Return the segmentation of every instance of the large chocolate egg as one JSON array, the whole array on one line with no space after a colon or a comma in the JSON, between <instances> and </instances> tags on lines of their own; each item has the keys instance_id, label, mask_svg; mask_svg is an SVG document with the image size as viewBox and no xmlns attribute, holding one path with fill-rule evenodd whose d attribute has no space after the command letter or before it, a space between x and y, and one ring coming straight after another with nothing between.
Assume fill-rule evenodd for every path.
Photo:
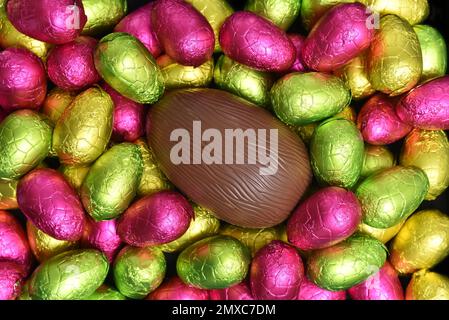
<instances>
[{"instance_id":1,"label":"large chocolate egg","mask_svg":"<svg viewBox=\"0 0 449 320\"><path fill-rule=\"evenodd\" d=\"M273 226L285 220L296 205L310 182L311 172L306 149L298 136L275 118L267 111L231 94L222 91L209 89L169 91L151 110L148 117L148 138L162 169L172 183L196 203L215 213L217 217L227 222L241 227L260 228Z\"/></svg>"}]
</instances>

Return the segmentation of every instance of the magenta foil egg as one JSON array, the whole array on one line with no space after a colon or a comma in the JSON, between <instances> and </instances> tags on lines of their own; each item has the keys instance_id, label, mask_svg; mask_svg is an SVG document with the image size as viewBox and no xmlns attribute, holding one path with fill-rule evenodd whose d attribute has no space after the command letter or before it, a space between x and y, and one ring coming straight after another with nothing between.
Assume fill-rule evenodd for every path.
<instances>
[{"instance_id":1,"label":"magenta foil egg","mask_svg":"<svg viewBox=\"0 0 449 320\"><path fill-rule=\"evenodd\" d=\"M449 76L445 76L426 83L414 89L401 99L396 108L396 112L401 120L416 128L428 130L449 130Z\"/></svg>"},{"instance_id":2,"label":"magenta foil egg","mask_svg":"<svg viewBox=\"0 0 449 320\"><path fill-rule=\"evenodd\" d=\"M293 64L288 71L288 73L293 72L303 72L307 70L305 66L305 64L302 57L302 52L304 45L305 39L302 35L296 34L288 34L288 37L294 46L295 48L296 53L296 57Z\"/></svg>"},{"instance_id":3,"label":"magenta foil egg","mask_svg":"<svg viewBox=\"0 0 449 320\"><path fill-rule=\"evenodd\" d=\"M285 32L271 22L254 13L245 11L241 11L235 13L226 19L220 30L219 39L220 45L224 53L233 60L248 66L262 71L281 72L285 72L291 68L296 58L296 51L294 46Z\"/></svg>"},{"instance_id":4,"label":"magenta foil egg","mask_svg":"<svg viewBox=\"0 0 449 320\"><path fill-rule=\"evenodd\" d=\"M304 268L303 263L299 254L295 248L281 241L275 240L270 243L258 251L252 262L250 272L250 281L251 291L254 298L260 300L295 300L298 294L300 284L304 277Z\"/></svg>"},{"instance_id":5,"label":"magenta foil egg","mask_svg":"<svg viewBox=\"0 0 449 320\"><path fill-rule=\"evenodd\" d=\"M153 30L152 24L151 20L152 10L154 6L154 2L144 5L144 6L129 14L120 21L115 27L114 32L124 32L132 35L141 41L150 52L155 59L162 54L162 49L160 44Z\"/></svg>"},{"instance_id":6,"label":"magenta foil egg","mask_svg":"<svg viewBox=\"0 0 449 320\"><path fill-rule=\"evenodd\" d=\"M20 209L31 222L39 229L56 239L61 240L76 241L80 239L84 231L85 217L82 205L76 193L61 173L55 170L46 168L42 168L33 170L22 178L19 183L17 189L17 200Z\"/></svg>"},{"instance_id":7,"label":"magenta foil egg","mask_svg":"<svg viewBox=\"0 0 449 320\"><path fill-rule=\"evenodd\" d=\"M35 39L54 44L63 44L75 40L80 34L87 20L81 0L9 0L7 3L7 10L8 18L17 30Z\"/></svg>"},{"instance_id":8,"label":"magenta foil egg","mask_svg":"<svg viewBox=\"0 0 449 320\"><path fill-rule=\"evenodd\" d=\"M97 83L101 78L94 65L93 52L97 44L97 40L93 38L84 36L80 36L75 41L65 44L57 46L50 51L47 63L47 70L50 80L59 87L66 90L79 90Z\"/></svg>"},{"instance_id":9,"label":"magenta foil egg","mask_svg":"<svg viewBox=\"0 0 449 320\"><path fill-rule=\"evenodd\" d=\"M362 217L360 205L354 193L345 189L337 187L327 187L319 190L300 204L298 208L294 211L287 224L287 235L290 243L303 250L313 250L328 247L341 241L352 235L357 229Z\"/></svg>"},{"instance_id":10,"label":"magenta foil egg","mask_svg":"<svg viewBox=\"0 0 449 320\"><path fill-rule=\"evenodd\" d=\"M218 289L210 290L209 295L210 293L210 300L254 300L249 286L245 281L225 289Z\"/></svg>"},{"instance_id":11,"label":"magenta foil egg","mask_svg":"<svg viewBox=\"0 0 449 320\"><path fill-rule=\"evenodd\" d=\"M82 246L84 247L97 249L101 251L105 254L108 259L111 264L120 249L122 241L121 240L117 233L116 226L116 220L108 220L100 221L96 222L87 217L84 232L82 238Z\"/></svg>"},{"instance_id":12,"label":"magenta foil egg","mask_svg":"<svg viewBox=\"0 0 449 320\"><path fill-rule=\"evenodd\" d=\"M131 205L118 220L118 233L122 240L128 244L141 247L151 245L157 245L170 242L175 240L185 233L189 226L194 214L192 206L180 193L172 191L163 191L141 198Z\"/></svg>"},{"instance_id":13,"label":"magenta foil egg","mask_svg":"<svg viewBox=\"0 0 449 320\"><path fill-rule=\"evenodd\" d=\"M369 23L371 14L367 7L359 3L351 3L338 5L327 12L318 22L311 31L305 42L303 50L303 58L306 64L309 68L317 71L326 72L338 69L368 48L373 38L375 30L374 26L370 27Z\"/></svg>"},{"instance_id":14,"label":"magenta foil egg","mask_svg":"<svg viewBox=\"0 0 449 320\"><path fill-rule=\"evenodd\" d=\"M209 292L210 291L193 287L182 282L180 278L175 276L160 286L147 297L147 300L209 300Z\"/></svg>"},{"instance_id":15,"label":"magenta foil egg","mask_svg":"<svg viewBox=\"0 0 449 320\"><path fill-rule=\"evenodd\" d=\"M0 53L0 105L7 111L25 108L30 109L38 109L45 99L47 90L47 86L46 73L42 61L35 55L26 49L18 48L9 48Z\"/></svg>"},{"instance_id":16,"label":"magenta foil egg","mask_svg":"<svg viewBox=\"0 0 449 320\"><path fill-rule=\"evenodd\" d=\"M346 291L331 291L321 288L315 284L306 277L305 276L300 286L298 295L296 300L346 300Z\"/></svg>"},{"instance_id":17,"label":"magenta foil egg","mask_svg":"<svg viewBox=\"0 0 449 320\"><path fill-rule=\"evenodd\" d=\"M382 94L377 94L371 98L364 104L359 113L357 121L357 125L361 132L364 140L368 143L374 145L385 145L393 143L403 138L410 132L412 128L398 117L395 111L395 105L397 100Z\"/></svg>"},{"instance_id":18,"label":"magenta foil egg","mask_svg":"<svg viewBox=\"0 0 449 320\"><path fill-rule=\"evenodd\" d=\"M180 64L190 66L199 66L209 60L210 60L214 51L215 39L213 30L206 18L190 4L181 0L157 0L154 4L151 20L153 29L165 53Z\"/></svg>"},{"instance_id":19,"label":"magenta foil egg","mask_svg":"<svg viewBox=\"0 0 449 320\"><path fill-rule=\"evenodd\" d=\"M0 262L0 300L14 300L20 295L21 291L22 281L22 277L20 267L12 263L8 262Z\"/></svg>"},{"instance_id":20,"label":"magenta foil egg","mask_svg":"<svg viewBox=\"0 0 449 320\"><path fill-rule=\"evenodd\" d=\"M396 270L387 261L384 266L375 274L363 282L349 289L348 292L353 300L404 300L404 291L402 287Z\"/></svg>"}]
</instances>

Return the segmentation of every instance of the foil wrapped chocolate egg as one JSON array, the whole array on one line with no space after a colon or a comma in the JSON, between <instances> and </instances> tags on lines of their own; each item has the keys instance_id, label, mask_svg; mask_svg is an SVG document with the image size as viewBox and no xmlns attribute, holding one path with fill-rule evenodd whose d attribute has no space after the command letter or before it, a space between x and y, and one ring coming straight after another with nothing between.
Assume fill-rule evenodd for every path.
<instances>
[{"instance_id":1,"label":"foil wrapped chocolate egg","mask_svg":"<svg viewBox=\"0 0 449 320\"><path fill-rule=\"evenodd\" d=\"M146 298L146 300L209 300L209 291L207 290L196 288L184 283L179 277L175 276L166 282L161 285Z\"/></svg>"},{"instance_id":2,"label":"foil wrapped chocolate egg","mask_svg":"<svg viewBox=\"0 0 449 320\"><path fill-rule=\"evenodd\" d=\"M96 83L101 79L94 65L93 53L97 44L97 40L93 38L83 36L77 38L72 42L57 46L50 51L47 61L47 70L50 80L59 87L65 90L80 90Z\"/></svg>"},{"instance_id":3,"label":"foil wrapped chocolate egg","mask_svg":"<svg viewBox=\"0 0 449 320\"><path fill-rule=\"evenodd\" d=\"M395 100L384 95L378 94L369 99L363 106L358 115L357 124L365 141L373 145L386 145L398 141L407 135L412 129L409 125L401 121L395 113Z\"/></svg>"},{"instance_id":4,"label":"foil wrapped chocolate egg","mask_svg":"<svg viewBox=\"0 0 449 320\"><path fill-rule=\"evenodd\" d=\"M46 260L63 252L73 250L78 248L78 241L57 240L44 232L35 227L28 219L26 226L29 244L34 255L39 262L42 262Z\"/></svg>"},{"instance_id":5,"label":"foil wrapped chocolate egg","mask_svg":"<svg viewBox=\"0 0 449 320\"><path fill-rule=\"evenodd\" d=\"M147 119L151 125L147 131L148 140L163 171L174 185L196 203L210 210L219 218L227 222L241 227L262 228L274 226L285 220L304 192L310 180L310 170L305 148L297 135L272 116L269 112L233 95L220 90L208 89L176 90L166 94L162 100L151 108ZM206 135L211 133L228 141L228 146L236 144L229 137L229 132L239 140L238 155L235 160L233 151L226 151L226 158L221 152L212 156L213 150L221 150L222 146L215 143L204 150L195 138L193 151L200 147L201 152L195 152L192 160L190 153L191 138L193 134L203 136L203 129ZM249 144L260 150L269 151L266 142L270 140L270 153L264 157L253 157L255 148L248 149L247 142L240 140L248 134L254 136L254 141ZM204 186L209 191L204 193Z\"/></svg>"},{"instance_id":6,"label":"foil wrapped chocolate egg","mask_svg":"<svg viewBox=\"0 0 449 320\"><path fill-rule=\"evenodd\" d=\"M367 66L370 82L373 88L384 93L392 96L396 96L405 93L414 87L418 82L421 76L422 70L422 54L418 38L412 27L408 22L395 15L386 15L380 19L380 25L375 35L370 47L367 58Z\"/></svg>"},{"instance_id":7,"label":"foil wrapped chocolate egg","mask_svg":"<svg viewBox=\"0 0 449 320\"><path fill-rule=\"evenodd\" d=\"M337 5L343 3L352 3L356 0L302 0L300 15L303 26L309 31L315 24L328 10Z\"/></svg>"},{"instance_id":8,"label":"foil wrapped chocolate egg","mask_svg":"<svg viewBox=\"0 0 449 320\"><path fill-rule=\"evenodd\" d=\"M18 206L16 196L16 192L18 181L16 180L8 180L0 179L0 210L7 210L18 209Z\"/></svg>"},{"instance_id":9,"label":"foil wrapped chocolate egg","mask_svg":"<svg viewBox=\"0 0 449 320\"><path fill-rule=\"evenodd\" d=\"M48 93L40 111L45 115L46 115L53 125L55 125L61 116L64 111L71 103L77 95L77 93L73 91L68 91L56 87L51 90Z\"/></svg>"},{"instance_id":10,"label":"foil wrapped chocolate egg","mask_svg":"<svg viewBox=\"0 0 449 320\"><path fill-rule=\"evenodd\" d=\"M127 9L127 0L81 0L87 17L87 21L82 30L82 34L87 35L96 35L107 32L111 29L126 15Z\"/></svg>"},{"instance_id":11,"label":"foil wrapped chocolate egg","mask_svg":"<svg viewBox=\"0 0 449 320\"><path fill-rule=\"evenodd\" d=\"M0 105L7 111L12 111L18 109L38 109L44 101L47 90L47 86L46 75L42 61L35 55L26 49L18 48L8 48L0 53Z\"/></svg>"},{"instance_id":12,"label":"foil wrapped chocolate egg","mask_svg":"<svg viewBox=\"0 0 449 320\"><path fill-rule=\"evenodd\" d=\"M284 122L291 125L305 125L325 119L338 113L350 104L351 96L349 89L341 79L332 75L323 73L309 72L311 73L292 73L283 77L276 82L271 89L271 100L273 108L277 116Z\"/></svg>"},{"instance_id":13,"label":"foil wrapped chocolate egg","mask_svg":"<svg viewBox=\"0 0 449 320\"><path fill-rule=\"evenodd\" d=\"M81 245L84 247L96 249L101 251L106 257L110 263L113 261L120 248L122 242L117 232L116 220L99 221L97 222L90 219L86 219L85 227L81 241Z\"/></svg>"},{"instance_id":14,"label":"foil wrapped chocolate egg","mask_svg":"<svg viewBox=\"0 0 449 320\"><path fill-rule=\"evenodd\" d=\"M62 165L58 170L62 173L67 181L75 190L79 191L84 180L88 173L91 167L87 166L80 166Z\"/></svg>"},{"instance_id":15,"label":"foil wrapped chocolate egg","mask_svg":"<svg viewBox=\"0 0 449 320\"><path fill-rule=\"evenodd\" d=\"M252 12L245 11L241 11L235 13L228 18L221 27L219 39L221 47L225 55L237 62L262 71L275 72L284 72L290 69L294 62L296 57L296 52L295 48L285 32L269 21Z\"/></svg>"},{"instance_id":16,"label":"foil wrapped chocolate egg","mask_svg":"<svg viewBox=\"0 0 449 320\"><path fill-rule=\"evenodd\" d=\"M49 259L42 263L33 273L29 285L29 294L33 300L77 300L82 299L92 294L104 281L108 273L109 267L107 260L102 253L96 250L87 249L64 252Z\"/></svg>"},{"instance_id":17,"label":"foil wrapped chocolate egg","mask_svg":"<svg viewBox=\"0 0 449 320\"><path fill-rule=\"evenodd\" d=\"M283 242L275 240L260 250L254 258L251 265L250 278L250 284L252 293L255 299L260 300L294 300L298 294L300 284L304 277L304 268L302 260L295 248Z\"/></svg>"},{"instance_id":18,"label":"foil wrapped chocolate egg","mask_svg":"<svg viewBox=\"0 0 449 320\"><path fill-rule=\"evenodd\" d=\"M411 273L421 269L429 269L436 265L449 255L449 217L438 210L424 210L414 214L411 218L409 218L393 241L390 251L390 261L397 271L401 273Z\"/></svg>"},{"instance_id":19,"label":"foil wrapped chocolate egg","mask_svg":"<svg viewBox=\"0 0 449 320\"><path fill-rule=\"evenodd\" d=\"M243 98L257 105L268 107L270 104L270 98L269 91L274 82L273 76L269 73L253 69L242 64L238 63L223 55L219 57L214 70L214 82L219 88L230 92Z\"/></svg>"},{"instance_id":20,"label":"foil wrapped chocolate egg","mask_svg":"<svg viewBox=\"0 0 449 320\"><path fill-rule=\"evenodd\" d=\"M136 195L138 186L141 178L143 168L141 155L138 146L130 143L122 143L114 146L102 155L92 166L83 182L80 192L81 199L86 210L96 221L109 220L117 217L124 212Z\"/></svg>"},{"instance_id":21,"label":"foil wrapped chocolate egg","mask_svg":"<svg viewBox=\"0 0 449 320\"><path fill-rule=\"evenodd\" d=\"M449 277L433 272L426 270L420 270L414 274L406 289L406 300L449 300Z\"/></svg>"},{"instance_id":22,"label":"foil wrapped chocolate egg","mask_svg":"<svg viewBox=\"0 0 449 320\"><path fill-rule=\"evenodd\" d=\"M17 199L20 209L31 222L38 228L54 238L61 240L75 241L80 239L83 232L85 220L84 211L81 203L77 195L70 185L58 171L51 169L43 168L33 170L20 180L17 189Z\"/></svg>"},{"instance_id":23,"label":"foil wrapped chocolate egg","mask_svg":"<svg viewBox=\"0 0 449 320\"><path fill-rule=\"evenodd\" d=\"M449 88L449 76L444 76L446 77L437 78L417 87L401 99L396 106L396 112L401 120L416 128L431 130L449 130L449 96L448 92Z\"/></svg>"},{"instance_id":24,"label":"foil wrapped chocolate egg","mask_svg":"<svg viewBox=\"0 0 449 320\"><path fill-rule=\"evenodd\" d=\"M120 293L129 298L136 299L143 299L150 293L160 286L164 278L166 270L166 263L164 255L160 249L156 247L146 247L140 248L128 246L120 251L114 262L113 273L115 284Z\"/></svg>"},{"instance_id":25,"label":"foil wrapped chocolate egg","mask_svg":"<svg viewBox=\"0 0 449 320\"><path fill-rule=\"evenodd\" d=\"M254 300L249 286L245 281L240 283L232 286L228 288L222 289L209 290L210 300Z\"/></svg>"},{"instance_id":26,"label":"foil wrapped chocolate egg","mask_svg":"<svg viewBox=\"0 0 449 320\"><path fill-rule=\"evenodd\" d=\"M385 244L395 237L402 227L405 221L403 221L389 228L384 229L374 228L364 223L361 223L358 228L359 231L368 235L376 239Z\"/></svg>"},{"instance_id":27,"label":"foil wrapped chocolate egg","mask_svg":"<svg viewBox=\"0 0 449 320\"><path fill-rule=\"evenodd\" d=\"M356 189L356 194L362 207L363 222L372 227L381 229L390 228L406 219L417 209L424 199L429 189L429 182L425 172L418 168L411 167L396 166L388 169L383 170L368 177L359 184Z\"/></svg>"},{"instance_id":28,"label":"foil wrapped chocolate egg","mask_svg":"<svg viewBox=\"0 0 449 320\"><path fill-rule=\"evenodd\" d=\"M114 89L124 96L136 102L144 104L150 104L156 102L163 93L165 88L162 75L157 65L155 60L150 53L140 41L134 37L126 33L119 32L110 34L101 39L95 51L94 57L96 69L105 81Z\"/></svg>"},{"instance_id":29,"label":"foil wrapped chocolate egg","mask_svg":"<svg viewBox=\"0 0 449 320\"><path fill-rule=\"evenodd\" d=\"M329 10L318 22L309 34L304 44L302 52L302 56L306 65L311 69L323 72L327 72L335 70L341 67L360 54L369 47L374 35L374 28L370 28L368 21L370 14L366 7L358 2L353 4L341 4Z\"/></svg>"},{"instance_id":30,"label":"foil wrapped chocolate egg","mask_svg":"<svg viewBox=\"0 0 449 320\"><path fill-rule=\"evenodd\" d=\"M154 1L139 8L133 12L124 17L114 28L114 32L122 32L127 33L137 38L148 50L155 59L162 53L162 49L158 39L153 30L151 20L152 10L154 6Z\"/></svg>"},{"instance_id":31,"label":"foil wrapped chocolate egg","mask_svg":"<svg viewBox=\"0 0 449 320\"><path fill-rule=\"evenodd\" d=\"M123 295L118 291L112 288L105 285L101 285L95 292L89 296L84 298L84 300L98 300L96 301L103 300L109 301L114 300L126 300L126 297Z\"/></svg>"},{"instance_id":32,"label":"foil wrapped chocolate egg","mask_svg":"<svg viewBox=\"0 0 449 320\"><path fill-rule=\"evenodd\" d=\"M434 200L444 192L449 185L449 171L447 165L449 162L449 142L445 132L441 130L430 131L426 130L414 129L405 139L400 156L400 164L404 166L414 166L423 170L426 174L429 181L429 189L425 199L428 200Z\"/></svg>"},{"instance_id":33,"label":"foil wrapped chocolate egg","mask_svg":"<svg viewBox=\"0 0 449 320\"><path fill-rule=\"evenodd\" d=\"M365 148L364 157L361 175L362 178L365 178L376 172L387 169L393 167L396 163L395 157L393 153L385 146L381 146L365 144Z\"/></svg>"},{"instance_id":34,"label":"foil wrapped chocolate egg","mask_svg":"<svg viewBox=\"0 0 449 320\"><path fill-rule=\"evenodd\" d=\"M311 165L315 176L320 183L347 188L353 187L358 180L360 175L363 163L364 145L361 135L354 123L348 120L340 118L341 119L331 119L320 124L315 130L310 143L310 149Z\"/></svg>"},{"instance_id":35,"label":"foil wrapped chocolate egg","mask_svg":"<svg viewBox=\"0 0 449 320\"><path fill-rule=\"evenodd\" d=\"M300 11L301 3L300 1L290 0L248 0L245 6L245 10L253 12L269 20L282 29L287 30L291 26L298 16Z\"/></svg>"},{"instance_id":36,"label":"foil wrapped chocolate egg","mask_svg":"<svg viewBox=\"0 0 449 320\"><path fill-rule=\"evenodd\" d=\"M421 47L423 63L423 69L421 77L421 82L440 77L445 75L447 70L447 46L444 38L438 30L428 25L417 25L413 27L416 33Z\"/></svg>"},{"instance_id":37,"label":"foil wrapped chocolate egg","mask_svg":"<svg viewBox=\"0 0 449 320\"><path fill-rule=\"evenodd\" d=\"M45 42L55 44L61 44L73 41L81 32L87 20L82 2L81 0L43 0L39 1L31 0L9 0L7 3L7 11L8 17L15 28L22 33L35 39Z\"/></svg>"},{"instance_id":38,"label":"foil wrapped chocolate egg","mask_svg":"<svg viewBox=\"0 0 449 320\"><path fill-rule=\"evenodd\" d=\"M364 281L377 272L385 263L387 256L387 251L383 244L377 240L369 236L361 234L355 234L346 240L331 247L314 251L308 259L307 264L308 278L320 287L331 291L346 290Z\"/></svg>"},{"instance_id":39,"label":"foil wrapped chocolate egg","mask_svg":"<svg viewBox=\"0 0 449 320\"><path fill-rule=\"evenodd\" d=\"M359 284L350 288L348 292L350 296L353 300L404 300L404 292L396 270L387 262L378 272Z\"/></svg>"},{"instance_id":40,"label":"foil wrapped chocolate egg","mask_svg":"<svg viewBox=\"0 0 449 320\"><path fill-rule=\"evenodd\" d=\"M194 216L186 232L181 235L180 237L173 241L160 245L161 250L168 253L180 251L184 249L188 246L204 238L215 235L218 233L220 226L220 221L214 216L212 212L193 203Z\"/></svg>"},{"instance_id":41,"label":"foil wrapped chocolate egg","mask_svg":"<svg viewBox=\"0 0 449 320\"><path fill-rule=\"evenodd\" d=\"M22 283L22 276L20 268L16 264L9 262L0 262L0 300L14 300L20 295Z\"/></svg>"},{"instance_id":42,"label":"foil wrapped chocolate egg","mask_svg":"<svg viewBox=\"0 0 449 320\"><path fill-rule=\"evenodd\" d=\"M215 46L215 39L214 32L211 26L204 16L190 4L181 0L158 0L155 4L152 11L152 26L157 36L164 51L173 59L180 64L184 65L197 67L211 59Z\"/></svg>"},{"instance_id":43,"label":"foil wrapped chocolate egg","mask_svg":"<svg viewBox=\"0 0 449 320\"><path fill-rule=\"evenodd\" d=\"M318 191L301 203L299 207L294 211L289 220L287 226L287 233L289 242L295 246L302 250L311 250L325 248L337 243L351 236L357 229L362 217L361 212L361 208L355 195L351 192L339 187L326 187Z\"/></svg>"},{"instance_id":44,"label":"foil wrapped chocolate egg","mask_svg":"<svg viewBox=\"0 0 449 320\"><path fill-rule=\"evenodd\" d=\"M239 241L232 237L219 235L205 238L191 245L182 251L177 260L176 266L178 275L183 282L198 288L207 289L223 289L241 282L247 275L251 258L249 250Z\"/></svg>"},{"instance_id":45,"label":"foil wrapped chocolate egg","mask_svg":"<svg viewBox=\"0 0 449 320\"><path fill-rule=\"evenodd\" d=\"M332 291L321 288L315 284L306 277L305 276L300 285L298 295L296 300L346 300L346 291Z\"/></svg>"},{"instance_id":46,"label":"foil wrapped chocolate egg","mask_svg":"<svg viewBox=\"0 0 449 320\"><path fill-rule=\"evenodd\" d=\"M9 179L15 179L19 178L37 166L40 162L46 158L50 150L52 135L52 130L48 122L39 114L30 110L19 110L12 113L0 123L0 178Z\"/></svg>"},{"instance_id":47,"label":"foil wrapped chocolate egg","mask_svg":"<svg viewBox=\"0 0 449 320\"><path fill-rule=\"evenodd\" d=\"M412 25L420 23L426 19L429 14L429 6L427 0L396 0L392 1L388 0L359 0L359 2L363 3L373 11L382 15L387 15L389 14L396 15L408 21Z\"/></svg>"},{"instance_id":48,"label":"foil wrapped chocolate egg","mask_svg":"<svg viewBox=\"0 0 449 320\"><path fill-rule=\"evenodd\" d=\"M56 124L53 134L53 147L62 163L72 165L86 165L93 162L103 153L112 134L113 116L113 102L110 96L104 91L98 87L92 87L78 95L64 111Z\"/></svg>"},{"instance_id":49,"label":"foil wrapped chocolate egg","mask_svg":"<svg viewBox=\"0 0 449 320\"><path fill-rule=\"evenodd\" d=\"M305 38L301 35L297 34L288 34L288 36L293 45L294 45L296 53L296 58L293 64L288 71L289 73L294 72L302 72L306 71L307 67L306 68L305 63L302 56L302 52L304 47Z\"/></svg>"}]
</instances>

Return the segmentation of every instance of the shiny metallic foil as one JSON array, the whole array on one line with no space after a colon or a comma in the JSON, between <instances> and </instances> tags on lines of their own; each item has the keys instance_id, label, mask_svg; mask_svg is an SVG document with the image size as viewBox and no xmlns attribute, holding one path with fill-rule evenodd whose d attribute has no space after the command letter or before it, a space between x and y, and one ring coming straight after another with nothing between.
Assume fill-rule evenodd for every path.
<instances>
[{"instance_id":1,"label":"shiny metallic foil","mask_svg":"<svg viewBox=\"0 0 449 320\"><path fill-rule=\"evenodd\" d=\"M362 223L359 225L358 230L361 232L371 236L371 237L375 238L385 244L386 243L396 236L397 233L399 232L403 225L405 221L403 221L392 227L385 229L381 229L370 227L369 225Z\"/></svg>"},{"instance_id":2,"label":"shiny metallic foil","mask_svg":"<svg viewBox=\"0 0 449 320\"><path fill-rule=\"evenodd\" d=\"M104 300L108 301L113 300L126 300L126 297L116 290L106 285L103 285L97 289L94 293L84 299L87 300Z\"/></svg>"},{"instance_id":3,"label":"shiny metallic foil","mask_svg":"<svg viewBox=\"0 0 449 320\"><path fill-rule=\"evenodd\" d=\"M293 0L248 0L245 7L245 10L251 11L264 17L271 21L282 29L287 30L291 26L298 16L300 11L301 5L301 1Z\"/></svg>"},{"instance_id":4,"label":"shiny metallic foil","mask_svg":"<svg viewBox=\"0 0 449 320\"><path fill-rule=\"evenodd\" d=\"M408 286L406 290L406 300L449 300L449 277L433 272L426 270L422 270L413 274L412 280L410 281Z\"/></svg>"},{"instance_id":5,"label":"shiny metallic foil","mask_svg":"<svg viewBox=\"0 0 449 320\"><path fill-rule=\"evenodd\" d=\"M377 146L366 144L365 145L364 157L361 175L362 179L363 178L367 177L374 173L378 172L378 171L390 168L394 166L396 162L394 154L385 146Z\"/></svg>"},{"instance_id":6,"label":"shiny metallic foil","mask_svg":"<svg viewBox=\"0 0 449 320\"><path fill-rule=\"evenodd\" d=\"M331 8L339 4L344 3L352 3L356 0L302 0L301 10L300 14L302 22L306 29L310 30L321 17Z\"/></svg>"},{"instance_id":7,"label":"shiny metallic foil","mask_svg":"<svg viewBox=\"0 0 449 320\"><path fill-rule=\"evenodd\" d=\"M81 0L87 17L87 21L82 31L82 34L87 35L98 35L109 31L126 15L127 9L127 0Z\"/></svg>"},{"instance_id":8,"label":"shiny metallic foil","mask_svg":"<svg viewBox=\"0 0 449 320\"><path fill-rule=\"evenodd\" d=\"M210 296L210 300L254 300L252 295L251 290L247 282L244 281L238 284L237 284L225 289L219 289L209 290Z\"/></svg>"},{"instance_id":9,"label":"shiny metallic foil","mask_svg":"<svg viewBox=\"0 0 449 320\"><path fill-rule=\"evenodd\" d=\"M90 168L89 166L80 166L62 165L59 169L59 170L74 189L79 190Z\"/></svg>"},{"instance_id":10,"label":"shiny metallic foil","mask_svg":"<svg viewBox=\"0 0 449 320\"><path fill-rule=\"evenodd\" d=\"M64 111L71 103L77 95L77 93L72 91L68 91L55 87L48 93L46 98L42 106L41 111L44 114L49 118L51 122L55 125Z\"/></svg>"},{"instance_id":11,"label":"shiny metallic foil","mask_svg":"<svg viewBox=\"0 0 449 320\"><path fill-rule=\"evenodd\" d=\"M207 290L196 288L185 283L178 277L174 276L159 287L148 296L145 300L209 300L209 291Z\"/></svg>"},{"instance_id":12,"label":"shiny metallic foil","mask_svg":"<svg viewBox=\"0 0 449 320\"><path fill-rule=\"evenodd\" d=\"M420 23L426 19L429 14L429 6L427 0L358 0L362 3L369 7L372 11L380 13L382 15L386 15L391 14L396 15L408 21L412 25Z\"/></svg>"},{"instance_id":13,"label":"shiny metallic foil","mask_svg":"<svg viewBox=\"0 0 449 320\"><path fill-rule=\"evenodd\" d=\"M16 192L18 180L6 180L0 179L0 210L8 210L17 209L18 207L16 196Z\"/></svg>"}]
</instances>

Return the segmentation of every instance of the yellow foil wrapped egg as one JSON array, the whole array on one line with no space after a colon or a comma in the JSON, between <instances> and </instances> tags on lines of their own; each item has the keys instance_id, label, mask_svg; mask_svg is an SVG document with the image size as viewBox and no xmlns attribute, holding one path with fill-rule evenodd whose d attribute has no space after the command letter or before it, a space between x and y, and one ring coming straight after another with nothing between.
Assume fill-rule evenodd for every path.
<instances>
[{"instance_id":1,"label":"yellow foil wrapped egg","mask_svg":"<svg viewBox=\"0 0 449 320\"><path fill-rule=\"evenodd\" d=\"M427 0L357 0L369 7L373 11L379 13L382 15L393 14L398 16L408 21L412 25L420 23L426 19L429 14L429 6Z\"/></svg>"},{"instance_id":2,"label":"yellow foil wrapped egg","mask_svg":"<svg viewBox=\"0 0 449 320\"><path fill-rule=\"evenodd\" d=\"M381 229L375 228L363 223L360 224L358 228L359 231L369 235L376 239L385 244L386 243L396 236L402 227L404 223L404 221L392 227L385 229Z\"/></svg>"},{"instance_id":3,"label":"yellow foil wrapped egg","mask_svg":"<svg viewBox=\"0 0 449 320\"><path fill-rule=\"evenodd\" d=\"M449 278L440 274L426 270L421 270L415 273L414 273L412 278L406 289L406 300L449 300Z\"/></svg>"},{"instance_id":4,"label":"yellow foil wrapped egg","mask_svg":"<svg viewBox=\"0 0 449 320\"><path fill-rule=\"evenodd\" d=\"M8 180L0 179L0 210L6 210L17 209L18 205L16 197L16 192L18 181L16 180Z\"/></svg>"}]
</instances>

